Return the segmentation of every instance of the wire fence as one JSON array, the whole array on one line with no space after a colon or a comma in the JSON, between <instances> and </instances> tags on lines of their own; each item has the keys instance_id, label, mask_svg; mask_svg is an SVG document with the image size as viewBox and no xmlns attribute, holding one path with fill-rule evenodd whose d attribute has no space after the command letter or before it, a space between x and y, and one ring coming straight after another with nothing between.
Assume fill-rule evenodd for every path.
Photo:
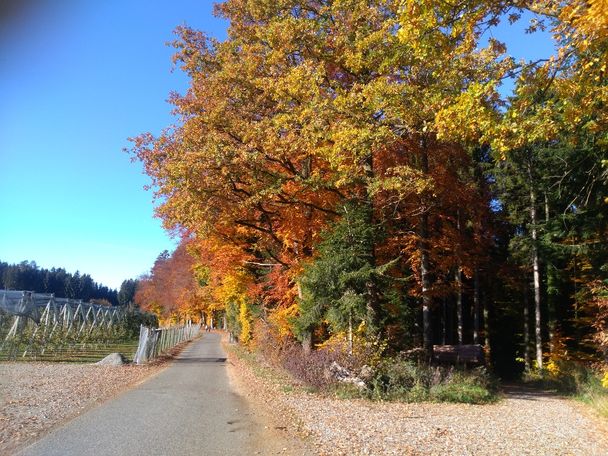
<instances>
[{"instance_id":1,"label":"wire fence","mask_svg":"<svg viewBox=\"0 0 608 456\"><path fill-rule=\"evenodd\" d=\"M188 323L187 325L174 327L162 328L150 328L142 325L140 328L139 344L133 361L137 364L143 364L155 358L182 342L191 340L198 335L201 329L201 324L195 325Z\"/></svg>"},{"instance_id":2,"label":"wire fence","mask_svg":"<svg viewBox=\"0 0 608 456\"><path fill-rule=\"evenodd\" d=\"M0 361L11 360L26 360L92 362L100 359L113 351L125 350L133 355L133 330L128 321L128 312L126 306L103 306L72 299L58 298L52 294L36 293L28 291L0 290Z\"/></svg>"}]
</instances>

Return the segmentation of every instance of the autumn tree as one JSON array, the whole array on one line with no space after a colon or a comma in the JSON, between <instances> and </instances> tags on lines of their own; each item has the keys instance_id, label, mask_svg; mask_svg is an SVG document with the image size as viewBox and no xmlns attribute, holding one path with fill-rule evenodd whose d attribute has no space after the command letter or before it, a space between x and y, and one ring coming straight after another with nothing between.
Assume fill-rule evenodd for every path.
<instances>
[{"instance_id":1,"label":"autumn tree","mask_svg":"<svg viewBox=\"0 0 608 456\"><path fill-rule=\"evenodd\" d=\"M153 313L162 321L176 321L199 320L201 315L200 302L197 298L197 293L199 285L195 278L194 267L194 260L188 252L189 239L184 239L172 254L165 250L158 256L149 275L140 278L135 293L135 302L140 308Z\"/></svg>"},{"instance_id":2,"label":"autumn tree","mask_svg":"<svg viewBox=\"0 0 608 456\"><path fill-rule=\"evenodd\" d=\"M433 329L441 326L446 341L449 302L454 302L456 343L490 341L488 296L501 300L490 281L499 279L497 271L510 271L504 281L524 298L517 275L523 271L533 290L537 366L542 367L546 302L555 309L551 321L572 304L567 281L573 267L566 244L602 238L604 225L591 219L602 214L606 182L606 142L605 19L598 2L479 1L452 3L431 1L381 1L229 0L217 6L216 13L229 21L228 38L222 43L186 26L177 28L175 63L191 78L188 92L170 97L179 121L156 138L147 133L134 139L133 155L143 163L160 203L156 210L166 228L182 236L189 246L157 260L150 278L143 280L137 295L167 315L178 309L194 308L211 318L223 311L231 332L248 342L255 316L274 326L285 338L297 333L306 346L312 329L327 325L336 333L365 320L369 337L402 338L393 348L403 348L410 305L420 313L421 326L414 338L430 354L439 336ZM514 23L525 10L535 15L529 31L550 27L558 45L555 55L536 62L518 62L507 55L507 45L487 36L501 22ZM584 256L597 278L603 250ZM508 98L501 93L502 82L515 77L515 93ZM178 278L172 270L189 271Z\"/></svg>"},{"instance_id":3,"label":"autumn tree","mask_svg":"<svg viewBox=\"0 0 608 456\"><path fill-rule=\"evenodd\" d=\"M193 80L188 94L172 98L182 123L159 138L144 135L135 140L135 151L165 202L157 209L167 227L194 233L202 239L211 236L234 244L253 255L259 264L273 263L292 271L312 254L321 229L339 216L337 207L349 200L368 207L369 224L385 224L390 227L385 244L370 244L369 256L372 268L401 256L403 260L393 273L406 276L411 270L419 287L409 287L422 300L424 345L429 351L432 345L431 314L435 297L446 290L436 278L456 269L471 275L474 268L465 264L466 258L455 255L449 241L458 228L456 203L475 200L475 186L461 185L464 174L457 171L470 163L466 148L438 134L449 129L448 113L474 102L481 121L494 115L496 82L510 67L509 60L499 61L503 48L492 40L486 48L480 45L481 28L504 10L496 7L459 5L435 11L429 2L418 7L406 2L249 2L234 0L218 6L218 12L230 20L229 39L220 44L191 29L181 28L176 60ZM365 296L368 315L381 317L382 291L371 275Z\"/></svg>"}]
</instances>

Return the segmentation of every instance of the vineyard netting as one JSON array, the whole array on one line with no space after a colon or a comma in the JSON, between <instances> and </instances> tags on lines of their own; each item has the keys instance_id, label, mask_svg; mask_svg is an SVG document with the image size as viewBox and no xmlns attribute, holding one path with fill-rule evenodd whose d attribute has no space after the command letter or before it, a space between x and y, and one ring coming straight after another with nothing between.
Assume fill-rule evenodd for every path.
<instances>
[{"instance_id":1,"label":"vineyard netting","mask_svg":"<svg viewBox=\"0 0 608 456\"><path fill-rule=\"evenodd\" d=\"M21 291L0 290L0 360L21 360L74 361L89 362L97 360L112 352L121 352L129 358L133 357L137 348L140 323L154 324L149 317L125 306L105 306L72 299L57 298L53 295Z\"/></svg>"}]
</instances>

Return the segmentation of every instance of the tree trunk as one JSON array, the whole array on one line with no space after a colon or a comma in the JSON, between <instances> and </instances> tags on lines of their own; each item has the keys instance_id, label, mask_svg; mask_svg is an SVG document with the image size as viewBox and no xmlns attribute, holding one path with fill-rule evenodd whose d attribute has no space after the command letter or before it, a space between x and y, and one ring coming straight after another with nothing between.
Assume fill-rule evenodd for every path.
<instances>
[{"instance_id":1,"label":"tree trunk","mask_svg":"<svg viewBox=\"0 0 608 456\"><path fill-rule=\"evenodd\" d=\"M305 355L310 355L312 348L312 331L308 328L302 336L302 345L303 351ZM300 282L298 281L296 285L297 287L298 298L301 300L303 298L303 294Z\"/></svg>"},{"instance_id":2,"label":"tree trunk","mask_svg":"<svg viewBox=\"0 0 608 456\"><path fill-rule=\"evenodd\" d=\"M462 272L461 261L459 257L455 277L457 288L456 307L457 317L457 328L458 346L463 344L464 331L463 314L463 293ZM462 239L461 232L461 213L459 208L457 211L457 228L459 235L460 239Z\"/></svg>"},{"instance_id":3,"label":"tree trunk","mask_svg":"<svg viewBox=\"0 0 608 456\"><path fill-rule=\"evenodd\" d=\"M367 319L369 326L368 331L373 335L377 335L379 331L380 319L380 304L378 288L375 280L370 278L366 283L367 299L366 309ZM373 154L369 154L366 158L363 166L366 178L367 178L366 193L364 196L369 212L369 217L368 222L370 227L374 225L374 207L373 200L370 195L368 190L370 182L373 180L375 171L374 172ZM376 267L376 257L375 244L372 243L370 254L370 262L372 267Z\"/></svg>"},{"instance_id":4,"label":"tree trunk","mask_svg":"<svg viewBox=\"0 0 608 456\"><path fill-rule=\"evenodd\" d=\"M491 365L491 356L490 323L490 315L488 303L488 293L484 293L482 296L483 320L484 334L484 350L486 358L486 364L489 368Z\"/></svg>"},{"instance_id":5,"label":"tree trunk","mask_svg":"<svg viewBox=\"0 0 608 456\"><path fill-rule=\"evenodd\" d=\"M476 269L474 275L474 281L473 304L473 344L480 344L480 290L479 269Z\"/></svg>"},{"instance_id":6,"label":"tree trunk","mask_svg":"<svg viewBox=\"0 0 608 456\"><path fill-rule=\"evenodd\" d=\"M447 344L447 298L448 297L444 296L442 302L442 344L445 345Z\"/></svg>"},{"instance_id":7,"label":"tree trunk","mask_svg":"<svg viewBox=\"0 0 608 456\"><path fill-rule=\"evenodd\" d=\"M530 338L529 317L529 306L528 291L526 286L524 283L523 292L523 301L524 335L524 358L525 368L528 372L531 368Z\"/></svg>"},{"instance_id":8,"label":"tree trunk","mask_svg":"<svg viewBox=\"0 0 608 456\"><path fill-rule=\"evenodd\" d=\"M421 262L420 267L422 291L422 306L423 328L423 348L425 349L428 360L432 359L433 349L433 342L431 320L432 299L430 295L431 282L430 277L430 262L428 248L428 240L429 236L428 229L428 207L422 207L422 213L420 217L419 238L419 247ZM428 154L426 150L426 146L422 144L421 170L423 175L427 175L429 166L428 161Z\"/></svg>"},{"instance_id":9,"label":"tree trunk","mask_svg":"<svg viewBox=\"0 0 608 456\"><path fill-rule=\"evenodd\" d=\"M349 355L353 355L353 321L352 310L349 311L348 330L348 349Z\"/></svg>"},{"instance_id":10,"label":"tree trunk","mask_svg":"<svg viewBox=\"0 0 608 456\"><path fill-rule=\"evenodd\" d=\"M534 293L535 315L535 325L536 359L538 369L543 369L543 364L542 339L541 316L541 291L540 268L540 264L538 248L538 235L537 226L538 222L536 206L536 194L533 185L532 178L530 184L530 211L531 227L532 249L532 259L533 275Z\"/></svg>"},{"instance_id":11,"label":"tree trunk","mask_svg":"<svg viewBox=\"0 0 608 456\"><path fill-rule=\"evenodd\" d=\"M313 209L312 207L304 205L303 210L307 224L302 242L302 255L306 257L312 256L313 233L312 231ZM301 161L301 175L303 180L306 180L310 178L312 171L312 157L308 156Z\"/></svg>"},{"instance_id":12,"label":"tree trunk","mask_svg":"<svg viewBox=\"0 0 608 456\"><path fill-rule=\"evenodd\" d=\"M546 292L546 304L547 314L545 318L548 329L548 334L549 348L550 352L554 352L554 337L556 330L557 323L556 312L556 300L554 296ZM554 268L550 267L547 264L545 268L546 286L546 290L550 289L552 285L555 286L555 282L558 280L555 273ZM550 211L549 198L547 192L544 192L544 202L545 222L548 226L550 219Z\"/></svg>"},{"instance_id":13,"label":"tree trunk","mask_svg":"<svg viewBox=\"0 0 608 456\"><path fill-rule=\"evenodd\" d=\"M303 351L305 355L310 355L312 350L312 331L308 331L303 335L302 340L302 345Z\"/></svg>"},{"instance_id":14,"label":"tree trunk","mask_svg":"<svg viewBox=\"0 0 608 456\"><path fill-rule=\"evenodd\" d=\"M463 294L462 287L463 289L462 278L462 270L459 265L456 271L457 293L456 309L457 313L457 328L458 344L461 345L463 344L464 331L463 316L463 301L462 303Z\"/></svg>"},{"instance_id":15,"label":"tree trunk","mask_svg":"<svg viewBox=\"0 0 608 456\"><path fill-rule=\"evenodd\" d=\"M427 353L429 360L432 356L433 344L432 336L431 317L431 311L432 301L429 293L430 291L429 262L428 253L424 247L421 247L421 269L422 291L422 302L423 324L423 346ZM423 218L423 227L428 223L426 215ZM420 231L425 234L425 229Z\"/></svg>"},{"instance_id":16,"label":"tree trunk","mask_svg":"<svg viewBox=\"0 0 608 456\"><path fill-rule=\"evenodd\" d=\"M305 218L307 221L307 225L302 242L302 252L297 252L305 257L310 257L312 254L312 227L313 209L309 206L304 205L303 209ZM301 176L303 180L309 179L311 175L313 165L311 156L306 156L301 162ZM308 328L302 337L302 347L305 355L310 355L312 348L312 329ZM298 296L301 301L303 295L300 282L298 282L297 285Z\"/></svg>"}]
</instances>

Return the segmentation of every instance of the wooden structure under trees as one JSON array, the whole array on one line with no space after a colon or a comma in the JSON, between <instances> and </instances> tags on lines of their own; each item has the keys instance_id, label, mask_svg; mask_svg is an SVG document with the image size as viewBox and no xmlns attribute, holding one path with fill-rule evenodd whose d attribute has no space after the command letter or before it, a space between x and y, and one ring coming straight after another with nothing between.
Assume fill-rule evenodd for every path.
<instances>
[{"instance_id":1,"label":"wooden structure under trees","mask_svg":"<svg viewBox=\"0 0 608 456\"><path fill-rule=\"evenodd\" d=\"M485 356L483 347L478 344L465 344L461 345L433 345L433 360L441 364L473 365L476 366L485 364Z\"/></svg>"}]
</instances>

